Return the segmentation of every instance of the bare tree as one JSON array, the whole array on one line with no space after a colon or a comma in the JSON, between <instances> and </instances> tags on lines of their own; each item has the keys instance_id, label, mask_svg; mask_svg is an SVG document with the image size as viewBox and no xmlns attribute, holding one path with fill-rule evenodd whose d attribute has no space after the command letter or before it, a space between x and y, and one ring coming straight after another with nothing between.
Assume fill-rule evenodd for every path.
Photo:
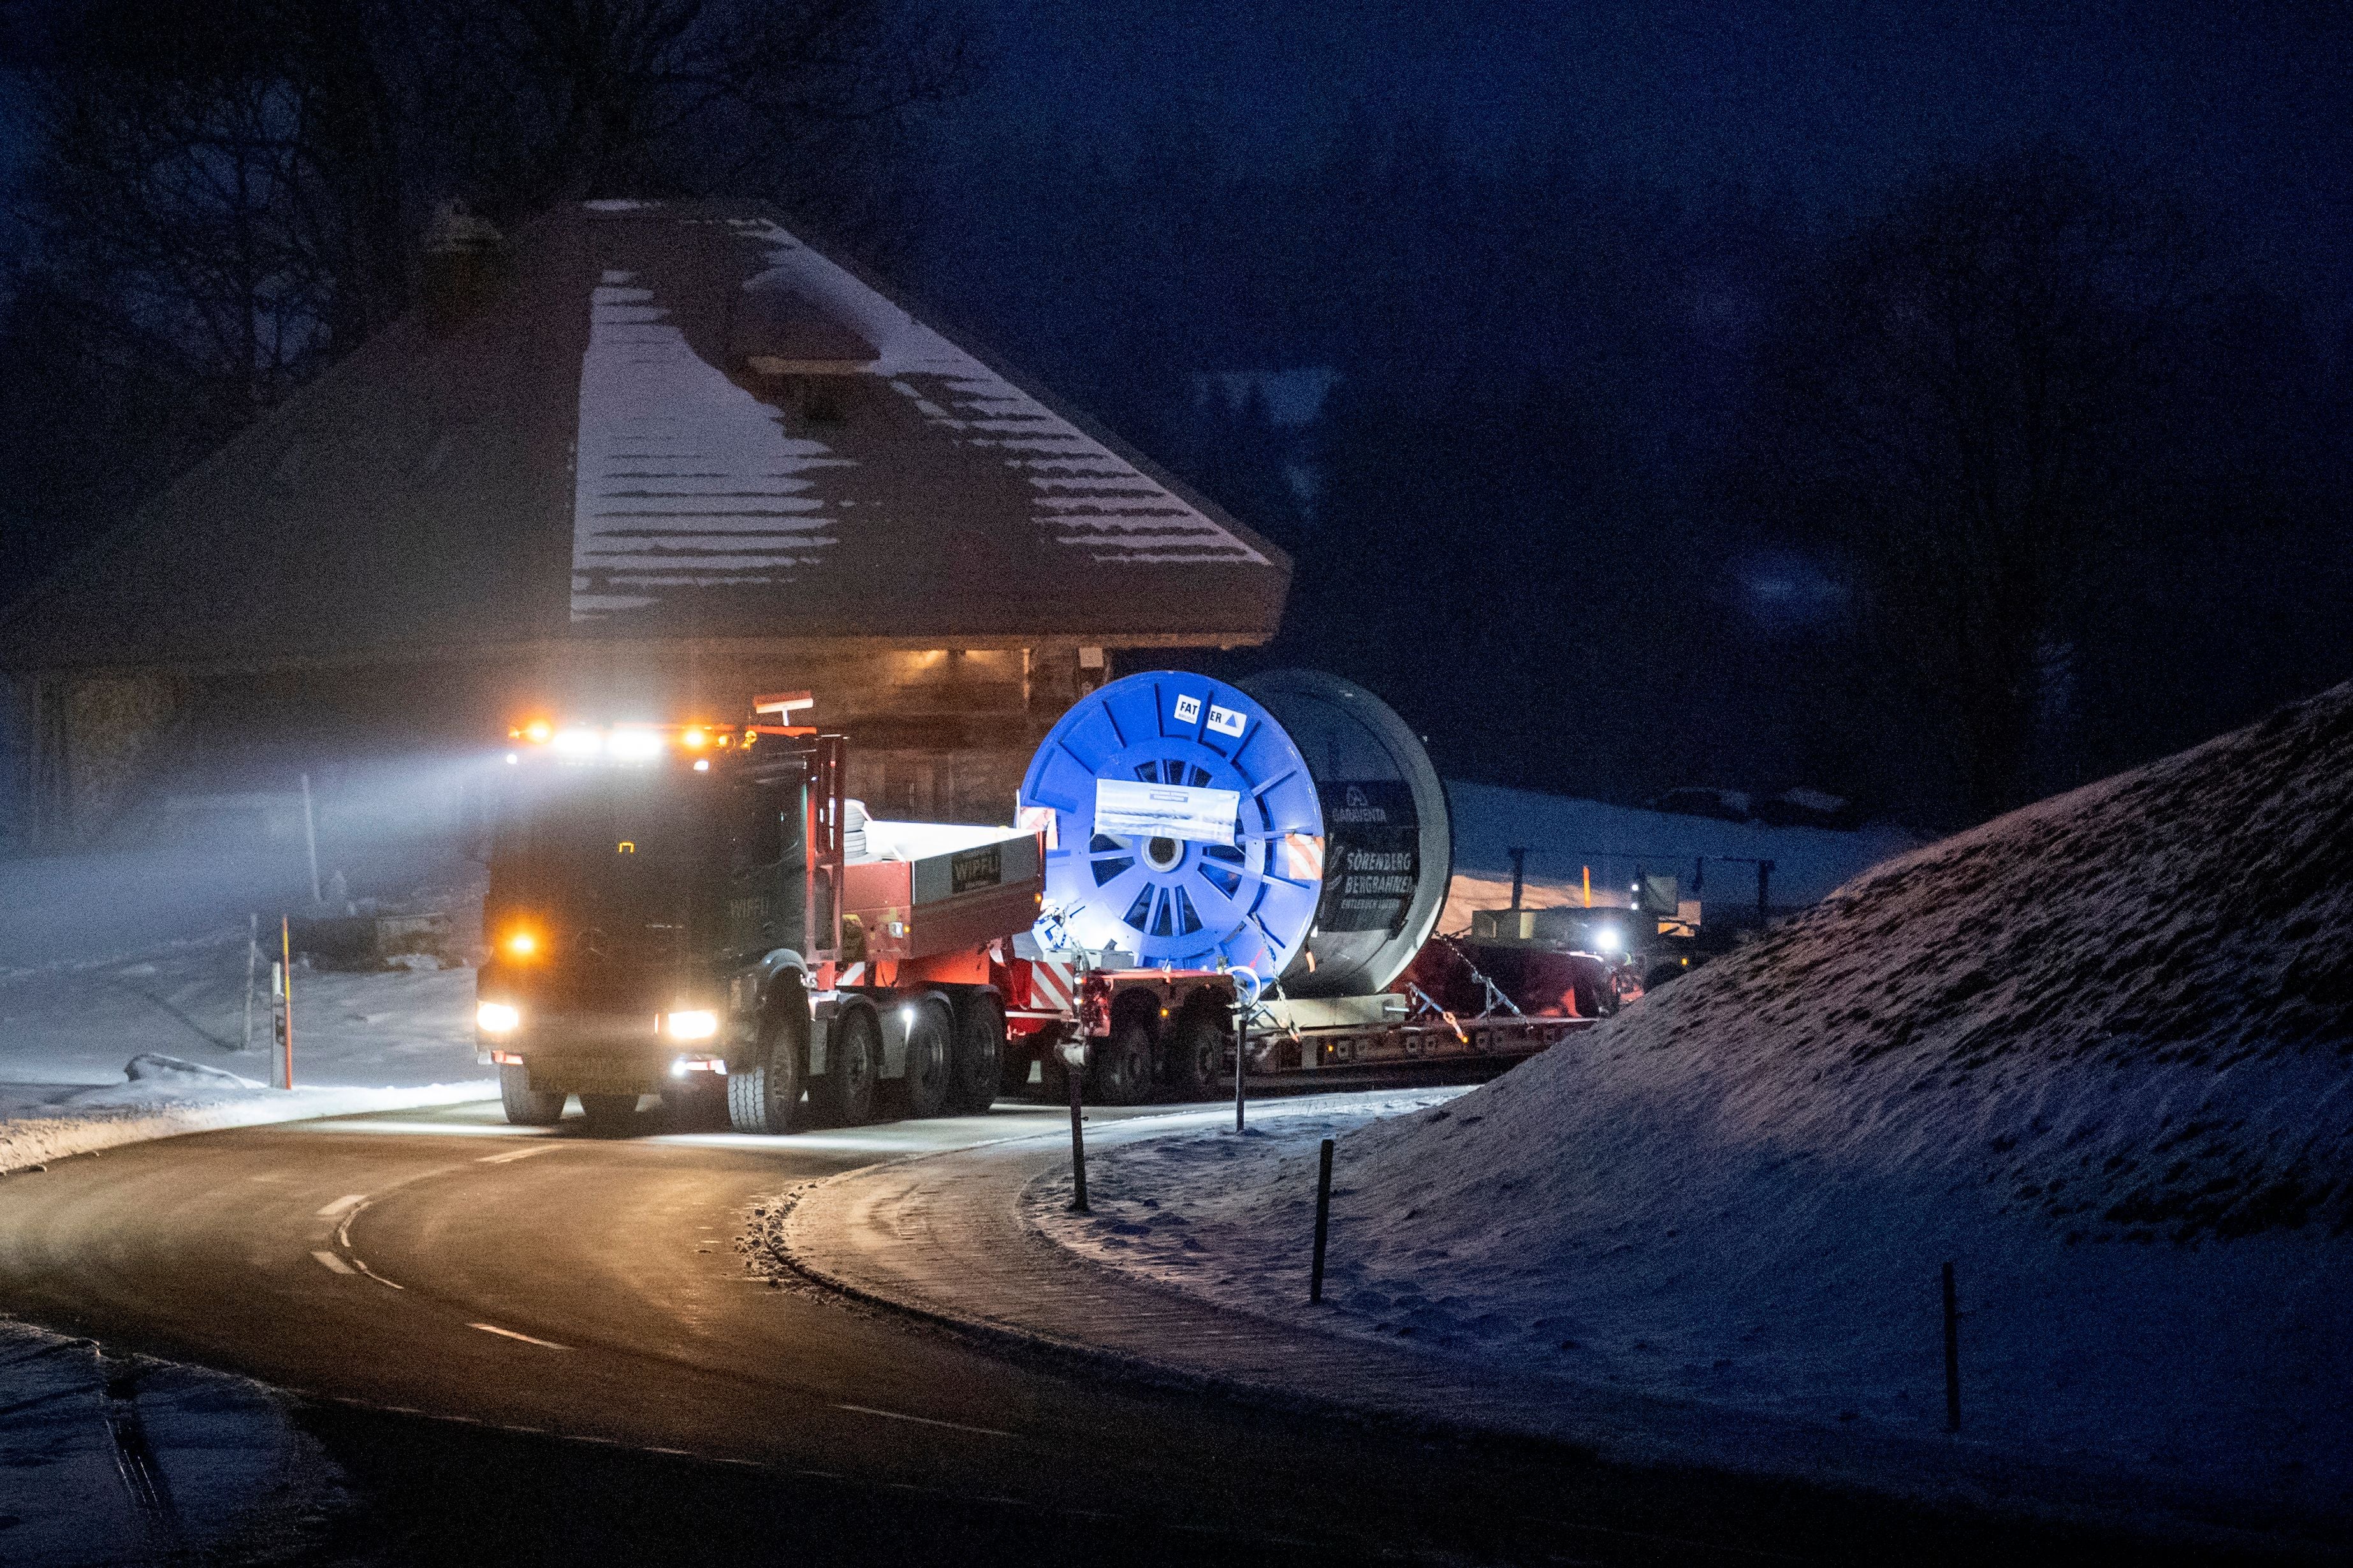
<instances>
[{"instance_id":1,"label":"bare tree","mask_svg":"<svg viewBox=\"0 0 2353 1568\"><path fill-rule=\"evenodd\" d=\"M40 143L21 216L30 238L19 278L121 374L153 375L215 405L231 425L268 406L408 304L417 242L439 200L459 195L497 221L512 222L555 200L610 194L759 195L798 207L854 213L871 184L844 195L827 187L902 131L910 113L969 84L973 57L955 20L916 0L98 0L61 25L33 60Z\"/></svg>"},{"instance_id":2,"label":"bare tree","mask_svg":"<svg viewBox=\"0 0 2353 1568\"><path fill-rule=\"evenodd\" d=\"M2046 146L1924 181L1836 250L1785 321L1768 355L1757 414L1740 456L1737 491L1778 531L1824 547L1852 575L1867 668L1911 727L1946 737L1963 809L1974 819L1996 815L2027 796L2039 726L2047 728L2066 700L2073 613L2118 544L2129 545L2158 450L2159 395L2195 300L2199 254L2187 216L2115 172Z\"/></svg>"}]
</instances>

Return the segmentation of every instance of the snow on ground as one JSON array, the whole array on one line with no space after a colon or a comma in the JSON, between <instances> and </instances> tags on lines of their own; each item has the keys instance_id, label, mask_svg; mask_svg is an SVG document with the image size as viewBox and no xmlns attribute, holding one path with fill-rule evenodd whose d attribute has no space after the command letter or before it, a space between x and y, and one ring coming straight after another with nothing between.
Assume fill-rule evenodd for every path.
<instances>
[{"instance_id":1,"label":"snow on ground","mask_svg":"<svg viewBox=\"0 0 2353 1568\"><path fill-rule=\"evenodd\" d=\"M497 1092L473 1058L473 970L412 956L406 967L372 973L333 973L296 964L294 1091L273 1089L267 950L262 953L247 1043L247 922L230 919L189 883L211 884L223 868L158 855L110 857L78 869L52 861L11 882L20 892L0 940L0 1171L174 1132L484 1099ZM445 910L457 921L459 951L470 949L479 920L480 885L446 863L399 887L403 904ZM58 956L54 931L71 931L76 956ZM144 867L153 899L132 897Z\"/></svg>"},{"instance_id":2,"label":"snow on ground","mask_svg":"<svg viewBox=\"0 0 2353 1568\"><path fill-rule=\"evenodd\" d=\"M290 1420L282 1399L258 1384L230 1375L142 1358L109 1360L92 1344L0 1320L0 1561L57 1568L160 1561L222 1563L285 1562L305 1557L331 1513L349 1502L343 1477L318 1445ZM151 1508L134 1506L123 1471L143 1460L154 1486Z\"/></svg>"},{"instance_id":3,"label":"snow on ground","mask_svg":"<svg viewBox=\"0 0 2353 1568\"><path fill-rule=\"evenodd\" d=\"M1683 896L1731 908L1754 908L1757 897L1756 860L1773 861L1767 892L1776 909L1812 903L1874 865L1918 847L1921 837L1894 824L1873 823L1851 830L1746 823L1619 806L1594 801L1450 780L1446 786L1454 831L1454 863L1459 885L1477 880L1479 897L1466 900L1466 886L1457 885L1439 929L1451 932L1468 925L1468 910L1507 903L1514 846L1526 848L1525 902L1534 908L1563 903L1588 867L1597 888L1624 889L1639 870L1681 878ZM1694 877L1704 856L1704 881ZM1489 900L1498 887L1505 897Z\"/></svg>"},{"instance_id":4,"label":"snow on ground","mask_svg":"<svg viewBox=\"0 0 2353 1568\"><path fill-rule=\"evenodd\" d=\"M2353 685L2182 755L2040 805L1876 868L1767 935L1470 1096L1338 1132L1329 1295L1333 1326L1578 1382L1932 1436L1943 1424L1939 1264L1957 1266L1965 1437L2036 1457L2170 1480L2344 1521L2353 1492L2353 1342L2341 1328L2353 1281ZM1117 1151L1091 1171L1096 1216L1075 1221L1035 1194L1040 1222L1067 1243L1238 1306L1296 1317L1303 1310L1318 1124L1287 1118L1264 1138L1199 1135Z\"/></svg>"}]
</instances>

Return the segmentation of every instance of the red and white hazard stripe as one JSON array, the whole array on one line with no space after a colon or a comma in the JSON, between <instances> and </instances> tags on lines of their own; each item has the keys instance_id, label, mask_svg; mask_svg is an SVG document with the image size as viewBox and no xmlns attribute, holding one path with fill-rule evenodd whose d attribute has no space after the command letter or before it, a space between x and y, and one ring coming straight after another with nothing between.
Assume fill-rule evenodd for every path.
<instances>
[{"instance_id":1,"label":"red and white hazard stripe","mask_svg":"<svg viewBox=\"0 0 2353 1568\"><path fill-rule=\"evenodd\" d=\"M1073 1002L1077 988L1072 971L1068 964L1050 959L1041 958L1030 961L1031 1005L1034 1008L1046 1009L1067 1014L1073 1011Z\"/></svg>"}]
</instances>

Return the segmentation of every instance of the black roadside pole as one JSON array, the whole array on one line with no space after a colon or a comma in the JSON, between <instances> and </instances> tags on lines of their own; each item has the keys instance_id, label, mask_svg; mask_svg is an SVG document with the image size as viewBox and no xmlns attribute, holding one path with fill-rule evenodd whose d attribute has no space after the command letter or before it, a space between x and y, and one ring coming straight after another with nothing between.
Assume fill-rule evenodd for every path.
<instances>
[{"instance_id":1,"label":"black roadside pole","mask_svg":"<svg viewBox=\"0 0 2353 1568\"><path fill-rule=\"evenodd\" d=\"M1314 1236L1310 1302L1317 1305L1322 1300L1325 1261L1332 1173L1335 1146L1334 1139L1323 1139L1320 1147L1318 1187Z\"/></svg>"},{"instance_id":2,"label":"black roadside pole","mask_svg":"<svg viewBox=\"0 0 2353 1568\"><path fill-rule=\"evenodd\" d=\"M1071 1212L1089 1213L1082 1129L1082 1085L1085 1048L1082 1044L1076 1047L1058 1047L1063 1055L1070 1090L1071 1130L1073 1164L1073 1198L1069 1207Z\"/></svg>"}]
</instances>

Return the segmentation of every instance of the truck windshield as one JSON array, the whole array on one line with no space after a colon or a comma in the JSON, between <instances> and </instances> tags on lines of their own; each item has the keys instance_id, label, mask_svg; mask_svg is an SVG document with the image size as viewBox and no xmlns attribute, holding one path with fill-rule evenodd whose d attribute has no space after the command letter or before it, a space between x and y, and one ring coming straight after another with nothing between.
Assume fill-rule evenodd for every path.
<instances>
[{"instance_id":1,"label":"truck windshield","mask_svg":"<svg viewBox=\"0 0 2353 1568\"><path fill-rule=\"evenodd\" d=\"M659 770L581 768L520 781L501 817L492 857L493 897L501 902L534 904L556 919L608 926L684 925L692 891L725 848L713 790L705 777Z\"/></svg>"}]
</instances>

